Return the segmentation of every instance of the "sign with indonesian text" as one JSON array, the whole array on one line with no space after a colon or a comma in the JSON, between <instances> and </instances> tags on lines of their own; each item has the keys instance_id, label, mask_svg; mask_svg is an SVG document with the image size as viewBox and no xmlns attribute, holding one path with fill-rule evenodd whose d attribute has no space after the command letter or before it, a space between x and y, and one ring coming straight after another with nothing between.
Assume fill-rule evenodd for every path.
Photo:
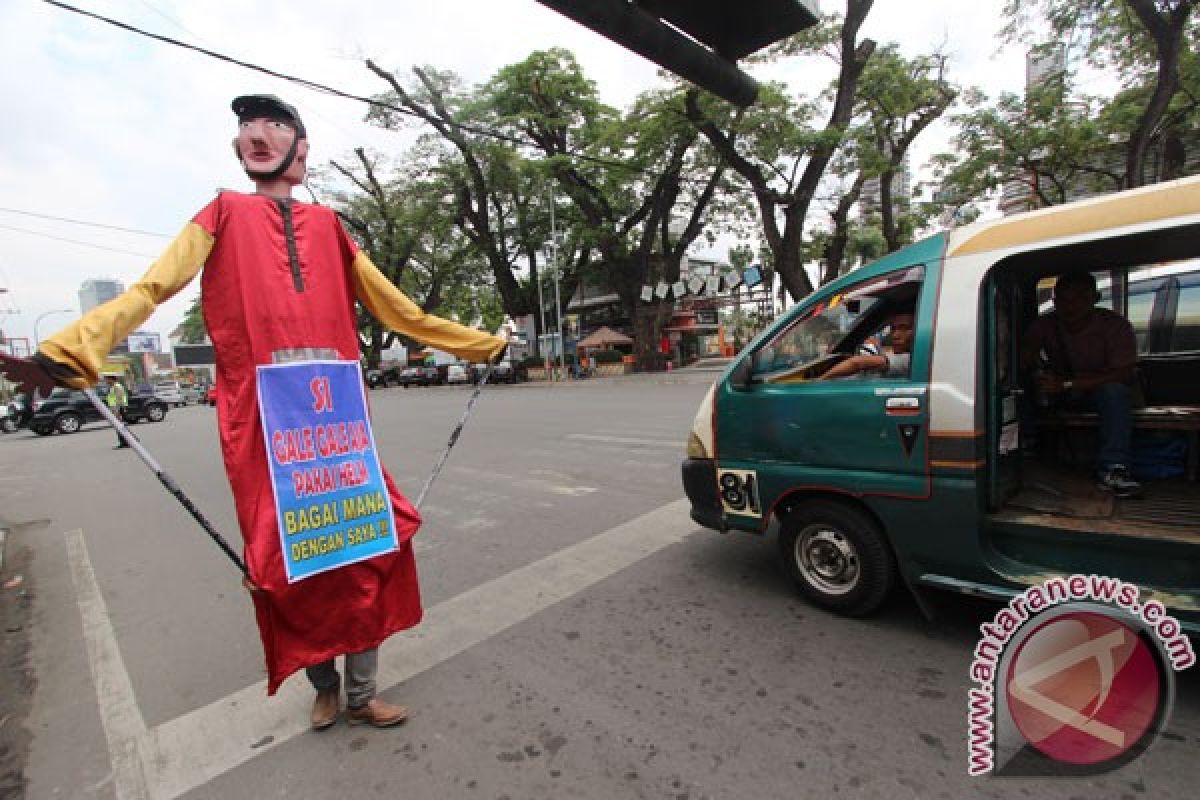
<instances>
[{"instance_id":1,"label":"sign with indonesian text","mask_svg":"<svg viewBox=\"0 0 1200 800\"><path fill-rule=\"evenodd\" d=\"M285 567L289 583L396 549L394 517L368 418L361 371L357 362L308 361L257 367L258 396Z\"/></svg>"}]
</instances>

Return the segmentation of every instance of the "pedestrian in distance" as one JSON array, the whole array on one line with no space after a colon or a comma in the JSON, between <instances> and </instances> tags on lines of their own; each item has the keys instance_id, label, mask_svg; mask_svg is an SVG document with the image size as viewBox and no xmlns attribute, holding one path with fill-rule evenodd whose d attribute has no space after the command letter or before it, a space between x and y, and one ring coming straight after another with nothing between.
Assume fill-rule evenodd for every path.
<instances>
[{"instance_id":1,"label":"pedestrian in distance","mask_svg":"<svg viewBox=\"0 0 1200 800\"><path fill-rule=\"evenodd\" d=\"M290 674L304 668L317 694L309 718L314 729L331 727L339 717L342 680L334 660L344 655L348 722L386 727L405 721L408 710L376 696L377 648L387 636L418 624L422 613L411 539L421 523L420 515L378 462L353 459L374 446L368 414L340 425L319 422L348 405L365 408L356 320L356 301L390 329L472 362L496 361L506 349L506 340L425 313L384 276L345 231L332 209L292 199L293 188L303 182L310 145L297 109L272 95L247 95L232 101L238 127L231 147L256 189L251 193L223 191L193 218L142 278L126 292L45 341L31 360L0 356L0 369L28 388L93 385L109 350L201 271L202 308L216 357L220 441L244 541L247 576L264 650L271 695ZM312 505L288 512L283 505L293 492L274 481L280 465L313 459L342 457L327 470L294 471L294 497L312 498ZM292 544L292 524L304 527L359 513L376 515L379 523L338 528L301 546ZM272 390L274 378L325 373L358 375L358 386L317 378L303 384L312 393ZM348 540L364 538L364 533L379 534L387 549L356 561L346 556ZM368 480L380 490L334 503L331 485ZM268 437L265 418L274 412L303 421ZM302 574L295 569L328 558L334 566Z\"/></svg>"},{"instance_id":2,"label":"pedestrian in distance","mask_svg":"<svg viewBox=\"0 0 1200 800\"><path fill-rule=\"evenodd\" d=\"M121 381L114 375L106 376L107 384L107 392L105 396L105 401L107 405L118 418L122 417L124 409L128 406L128 393ZM117 442L113 449L129 448L118 429L114 428L117 438Z\"/></svg>"}]
</instances>

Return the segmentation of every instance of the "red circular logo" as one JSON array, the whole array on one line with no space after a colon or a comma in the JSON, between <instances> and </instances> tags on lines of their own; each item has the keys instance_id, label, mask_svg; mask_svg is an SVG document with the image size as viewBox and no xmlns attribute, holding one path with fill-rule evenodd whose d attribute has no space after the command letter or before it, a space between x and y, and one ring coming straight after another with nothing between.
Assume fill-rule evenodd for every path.
<instances>
[{"instance_id":1,"label":"red circular logo","mask_svg":"<svg viewBox=\"0 0 1200 800\"><path fill-rule=\"evenodd\" d=\"M1020 732L1033 747L1054 760L1073 764L1096 765L1119 757L1139 743L1159 716L1163 685L1155 653L1139 633L1119 619L1100 613L1080 610L1061 614L1036 627L1021 643L1010 662L1005 686L1011 717Z\"/></svg>"}]
</instances>

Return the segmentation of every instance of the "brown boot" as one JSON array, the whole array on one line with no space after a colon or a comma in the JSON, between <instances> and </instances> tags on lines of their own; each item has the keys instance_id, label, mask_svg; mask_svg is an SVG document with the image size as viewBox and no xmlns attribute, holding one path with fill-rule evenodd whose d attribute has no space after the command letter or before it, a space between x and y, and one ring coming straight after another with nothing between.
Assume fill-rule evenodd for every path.
<instances>
[{"instance_id":1,"label":"brown boot","mask_svg":"<svg viewBox=\"0 0 1200 800\"><path fill-rule=\"evenodd\" d=\"M408 709L403 706L390 704L377 697L373 697L367 704L360 708L347 708L347 718L350 725L369 724L379 728L391 727L403 723L408 717Z\"/></svg>"},{"instance_id":2,"label":"brown boot","mask_svg":"<svg viewBox=\"0 0 1200 800\"><path fill-rule=\"evenodd\" d=\"M335 686L334 688L317 692L311 714L311 727L315 730L323 730L328 728L336 722L339 710L339 704L340 686Z\"/></svg>"}]
</instances>

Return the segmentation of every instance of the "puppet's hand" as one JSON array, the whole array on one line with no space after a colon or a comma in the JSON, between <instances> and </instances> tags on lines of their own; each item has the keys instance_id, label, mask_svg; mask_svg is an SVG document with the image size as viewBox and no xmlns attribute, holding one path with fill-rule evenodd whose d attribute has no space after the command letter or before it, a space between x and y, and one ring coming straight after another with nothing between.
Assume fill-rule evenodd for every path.
<instances>
[{"instance_id":1,"label":"puppet's hand","mask_svg":"<svg viewBox=\"0 0 1200 800\"><path fill-rule=\"evenodd\" d=\"M0 371L11 381L17 384L19 390L32 394L35 390L44 397L49 395L52 390L58 383L38 360L31 358L15 358L0 353Z\"/></svg>"}]
</instances>

